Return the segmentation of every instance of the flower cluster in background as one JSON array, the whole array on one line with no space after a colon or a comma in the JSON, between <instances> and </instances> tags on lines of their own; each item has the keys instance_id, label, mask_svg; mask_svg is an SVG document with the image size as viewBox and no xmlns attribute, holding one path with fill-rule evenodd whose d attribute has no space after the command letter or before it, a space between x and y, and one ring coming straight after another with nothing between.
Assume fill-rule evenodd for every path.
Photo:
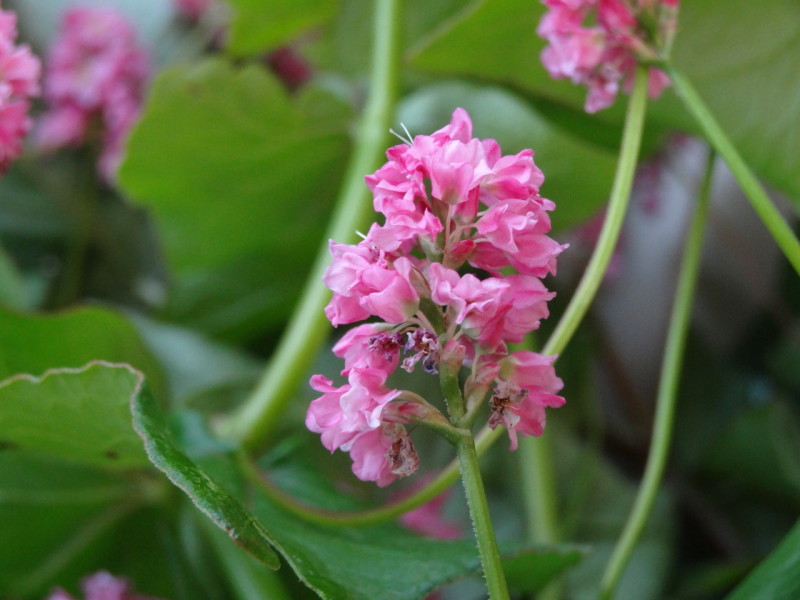
<instances>
[{"instance_id":1,"label":"flower cluster in background","mask_svg":"<svg viewBox=\"0 0 800 600\"><path fill-rule=\"evenodd\" d=\"M130 589L130 585L125 579L117 578L105 571L101 571L90 576L85 579L82 584L82 589L84 596L84 600L158 600L158 599L144 596L133 593ZM56 589L46 600L76 600L73 596L61 589Z\"/></svg>"},{"instance_id":2,"label":"flower cluster in background","mask_svg":"<svg viewBox=\"0 0 800 600\"><path fill-rule=\"evenodd\" d=\"M679 0L542 0L548 9L536 32L550 43L542 53L542 62L552 77L559 79L570 79L573 83L586 85L589 91L585 106L586 111L592 113L612 105L621 86L630 89L637 62L657 59L664 50L668 49L675 31ZM649 70L649 95L655 99L670 82L666 74L656 67Z\"/></svg>"},{"instance_id":3,"label":"flower cluster in background","mask_svg":"<svg viewBox=\"0 0 800 600\"><path fill-rule=\"evenodd\" d=\"M46 65L44 93L49 109L42 117L38 131L39 144L47 150L93 142L91 136L101 130L99 168L106 181L113 181L121 158L128 132L138 119L149 70L147 54L136 44L135 31L125 18L112 8L102 7L72 8L64 14L58 38L54 42Z\"/></svg>"},{"instance_id":4,"label":"flower cluster in background","mask_svg":"<svg viewBox=\"0 0 800 600\"><path fill-rule=\"evenodd\" d=\"M38 95L40 90L39 81L41 67L38 59L26 45L16 45L17 31L17 18L15 13L0 9L0 175L6 170L12 161L22 153L22 140L30 129L32 123L28 113L30 106L30 99Z\"/></svg>"},{"instance_id":5,"label":"flower cluster in background","mask_svg":"<svg viewBox=\"0 0 800 600\"><path fill-rule=\"evenodd\" d=\"M556 257L564 248L546 235L551 227L548 211L555 205L538 194L544 176L534 163L531 149L504 157L496 141L473 139L471 119L463 109L456 109L449 125L429 136L420 136L387 150L388 163L365 179L373 195L375 209L386 217L384 225L374 224L358 245L330 244L333 260L323 279L334 294L325 313L334 326L376 317L381 321L362 324L345 333L332 351L344 360L345 384L338 387L321 375L312 376L311 386L322 395L309 406L305 425L321 435L323 445L331 451L338 449L350 452L355 475L383 486L415 471L420 461L403 424L444 418L439 411L411 391L392 389L386 381L398 366L410 372L419 366L431 374L443 368L457 374L463 365L469 370L463 391L468 412L476 410L488 400L491 411L489 426L505 425L515 449L518 434L540 435L545 421L545 407L560 407L565 401L556 393L563 387L552 366L553 358L528 351L509 352L508 343L518 343L548 315L547 302L554 296L539 279L556 270Z\"/></svg>"}]
</instances>

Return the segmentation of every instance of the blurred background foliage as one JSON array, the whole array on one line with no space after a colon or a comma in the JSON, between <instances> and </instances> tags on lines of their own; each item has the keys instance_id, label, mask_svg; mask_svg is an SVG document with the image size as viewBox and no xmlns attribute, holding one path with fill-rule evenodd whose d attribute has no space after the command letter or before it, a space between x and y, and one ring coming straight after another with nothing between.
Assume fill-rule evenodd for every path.
<instances>
[{"instance_id":1,"label":"blurred background foliage","mask_svg":"<svg viewBox=\"0 0 800 600\"><path fill-rule=\"evenodd\" d=\"M351 136L366 93L372 3L367 0L232 0L196 24L177 19L169 0L82 0L81 5L112 4L129 16L153 59L154 71L141 120L132 133L116 186L96 177L94 148L43 154L32 148L0 181L0 378L105 360L143 370L188 454L225 480L227 448L207 435L206 425L238 404L256 380L296 302L324 232L352 145ZM723 598L788 535L800 508L800 284L725 174L718 173L709 239L680 395L674 449L662 495L619 591L620 600ZM581 547L557 551L570 599L592 598L608 555L629 511L648 448L657 371L687 212L701 171L691 120L671 93L651 105L630 220L598 304L558 363L568 406L551 414L563 538ZM457 105L471 112L476 136L496 138L508 154L531 146L547 179L541 193L556 202L554 237L572 244L551 284L559 293L548 325L552 328L577 282L613 178L625 102L593 117L582 113L583 90L549 78L537 58L544 44L534 33L543 8L531 0L404 1L402 82L395 127L425 134L444 125ZM241 556L178 495L164 490L149 469L112 470L0 438L0 598L38 598L58 583L74 590L81 575L102 567L131 578L141 592L176 599L315 597L287 567L274 575ZM790 215L800 207L800 69L800 5L792 0L684 2L674 54L754 169L771 187ZM302 386L264 461L285 488L312 503L344 508L383 501L394 494L360 484L339 456L329 457L301 425L312 393ZM331 598L341 598L329 578L364 578L367 560L388 534L383 528L316 534L266 502L255 511L282 526L284 547L313 563L304 544L331 544L333 576L295 566L300 578ZM500 536L512 542L524 528L516 458L500 443L483 462ZM734 598L796 598L800 544L796 531ZM44 57L68 0L7 0L5 7L19 11L22 36ZM435 585L474 571L475 565L453 549L453 571L437 579L424 572L405 598L421 597ZM429 471L448 462L450 451L422 433L417 440ZM448 591L450 598L481 597L480 585L463 580ZM459 493L446 505L449 516L469 529ZM338 368L324 349L314 370L332 376ZM10 405L25 394L9 385L0 399ZM763 587L778 577L787 596ZM86 423L67 419L61 426L82 431Z\"/></svg>"}]
</instances>

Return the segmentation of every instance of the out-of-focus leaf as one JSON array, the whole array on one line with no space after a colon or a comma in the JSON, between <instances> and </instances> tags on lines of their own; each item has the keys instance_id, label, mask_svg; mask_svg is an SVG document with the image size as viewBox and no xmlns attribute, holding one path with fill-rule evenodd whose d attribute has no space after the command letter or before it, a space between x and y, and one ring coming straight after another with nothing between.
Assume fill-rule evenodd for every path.
<instances>
[{"instance_id":1,"label":"out-of-focus leaf","mask_svg":"<svg viewBox=\"0 0 800 600\"><path fill-rule=\"evenodd\" d=\"M124 505L137 493L132 483L116 475L83 466L78 466L14 449L0 451L0 533L0 596L5 597L38 593L43 595L52 584L52 577L58 575L70 576L63 571L87 552L95 541L124 511L114 511L113 504ZM79 567L73 571L75 578L84 573Z\"/></svg>"},{"instance_id":2,"label":"out-of-focus leaf","mask_svg":"<svg viewBox=\"0 0 800 600\"><path fill-rule=\"evenodd\" d=\"M515 555L504 556L502 561L503 569L510 589L517 592L536 593L546 586L553 578L563 572L568 568L579 563L583 557L583 552L576 548L573 552L558 554L548 550L539 551L531 550Z\"/></svg>"},{"instance_id":3,"label":"out-of-focus leaf","mask_svg":"<svg viewBox=\"0 0 800 600\"><path fill-rule=\"evenodd\" d=\"M144 443L147 454L151 462L191 499L195 506L240 545L269 567L276 569L279 565L278 559L270 544L270 537L254 517L232 495L213 480L173 442L161 413L153 397L145 387L134 398L131 405L134 427Z\"/></svg>"},{"instance_id":4,"label":"out-of-focus leaf","mask_svg":"<svg viewBox=\"0 0 800 600\"><path fill-rule=\"evenodd\" d=\"M227 400L228 404L236 400L237 393L250 388L261 372L263 365L248 355L233 348L216 343L191 330L155 321L136 314L131 319L138 329L142 337L164 367L171 398L175 403L203 408L212 400L217 400L219 396L233 396ZM211 406L215 410L221 407Z\"/></svg>"},{"instance_id":5,"label":"out-of-focus leaf","mask_svg":"<svg viewBox=\"0 0 800 600\"><path fill-rule=\"evenodd\" d=\"M726 600L793 600L800 597L800 522L788 534L777 548L728 596Z\"/></svg>"},{"instance_id":6,"label":"out-of-focus leaf","mask_svg":"<svg viewBox=\"0 0 800 600\"><path fill-rule=\"evenodd\" d=\"M773 401L760 406L748 406L741 410L725 425L717 426L719 432L702 457L700 465L705 471L737 486L744 486L751 491L761 492L775 498L782 498L790 503L796 500L800 491L800 426L790 407L778 401Z\"/></svg>"},{"instance_id":7,"label":"out-of-focus leaf","mask_svg":"<svg viewBox=\"0 0 800 600\"><path fill-rule=\"evenodd\" d=\"M129 404L132 396L139 394L142 375L128 366L99 362L93 362L79 369L56 369L45 372L41 377L18 375L0 382L0 441L6 446L53 457L80 464L112 470L120 470L145 467L149 464L140 441L132 429Z\"/></svg>"},{"instance_id":8,"label":"out-of-focus leaf","mask_svg":"<svg viewBox=\"0 0 800 600\"><path fill-rule=\"evenodd\" d=\"M335 14L339 0L227 0L234 12L228 44L228 49L233 53L238 55L255 54L269 50L292 39L299 34L328 20Z\"/></svg>"},{"instance_id":9,"label":"out-of-focus leaf","mask_svg":"<svg viewBox=\"0 0 800 600\"><path fill-rule=\"evenodd\" d=\"M135 328L125 317L107 309L92 307L72 310L57 314L39 315L19 313L0 308L0 379L19 373L38 375L48 369L64 367L76 368L96 360L129 364L145 373L154 388L160 393L165 391L161 367L142 340Z\"/></svg>"},{"instance_id":10,"label":"out-of-focus leaf","mask_svg":"<svg viewBox=\"0 0 800 600\"><path fill-rule=\"evenodd\" d=\"M142 119L130 138L127 158L120 171L120 182L129 195L153 211L174 280L168 311L171 315L205 331L241 339L259 334L266 327L279 325L291 309L317 248L337 189L348 148L347 130L348 116L342 105L329 95L312 90L291 101L278 83L256 64L240 69L217 58L192 66L166 70L156 81Z\"/></svg>"},{"instance_id":11,"label":"out-of-focus leaf","mask_svg":"<svg viewBox=\"0 0 800 600\"><path fill-rule=\"evenodd\" d=\"M458 106L466 109L472 117L475 137L491 137L497 139L506 154L512 154L531 147L535 153L534 160L546 175L541 194L557 203L557 208L552 214L554 228L563 229L576 224L592 216L607 199L616 167L616 155L603 148L587 143L552 125L521 99L502 88L454 81L424 87L405 99L399 109L399 120L408 127L412 135L431 132L448 123L452 112Z\"/></svg>"},{"instance_id":12,"label":"out-of-focus leaf","mask_svg":"<svg viewBox=\"0 0 800 600\"><path fill-rule=\"evenodd\" d=\"M25 293L24 284L15 266L1 245L0 248L0 303L15 308L23 308L25 301Z\"/></svg>"}]
</instances>

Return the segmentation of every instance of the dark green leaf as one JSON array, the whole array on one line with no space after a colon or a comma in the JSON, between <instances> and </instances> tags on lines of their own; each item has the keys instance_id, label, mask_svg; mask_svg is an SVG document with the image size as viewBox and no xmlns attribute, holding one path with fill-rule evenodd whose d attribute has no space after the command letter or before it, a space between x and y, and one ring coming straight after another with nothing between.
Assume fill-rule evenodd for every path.
<instances>
[{"instance_id":1,"label":"dark green leaf","mask_svg":"<svg viewBox=\"0 0 800 600\"><path fill-rule=\"evenodd\" d=\"M242 338L258 334L265 327L279 325L290 310L320 242L348 150L347 113L335 98L312 90L291 101L278 83L256 64L240 70L221 60L209 60L193 67L180 67L163 72L156 82L141 122L132 134L119 180L128 193L153 211L173 273L174 286L169 309L173 315L208 332Z\"/></svg>"},{"instance_id":2,"label":"dark green leaf","mask_svg":"<svg viewBox=\"0 0 800 600\"><path fill-rule=\"evenodd\" d=\"M0 596L5 597L32 592L44 593L51 583L50 578L76 559L94 542L95 535L103 532L109 507L114 503L126 502L136 492L131 484L117 476L82 466L78 466L12 449L0 450L0 533Z\"/></svg>"},{"instance_id":3,"label":"dark green leaf","mask_svg":"<svg viewBox=\"0 0 800 600\"><path fill-rule=\"evenodd\" d=\"M0 441L5 446L59 458L63 460L115 470L145 467L148 463L140 441L131 427L130 398L140 392L142 375L126 365L114 365L102 362L93 362L79 369L54 369L37 378L29 375L18 375L0 382Z\"/></svg>"},{"instance_id":4,"label":"dark green leaf","mask_svg":"<svg viewBox=\"0 0 800 600\"><path fill-rule=\"evenodd\" d=\"M236 55L255 54L269 50L290 40L310 28L320 25L332 17L337 8L338 0L227 0L235 12L227 48Z\"/></svg>"},{"instance_id":5,"label":"dark green leaf","mask_svg":"<svg viewBox=\"0 0 800 600\"><path fill-rule=\"evenodd\" d=\"M746 579L733 593L728 596L726 600L794 600L800 596L800 523L798 523L783 540L776 550L771 553Z\"/></svg>"},{"instance_id":6,"label":"dark green leaf","mask_svg":"<svg viewBox=\"0 0 800 600\"><path fill-rule=\"evenodd\" d=\"M270 545L270 538L253 516L228 492L213 480L182 451L177 447L171 438L158 406L145 386L133 399L132 406L134 427L144 443L147 454L153 464L167 476L171 482L183 491L201 511L240 545L271 568L279 568L278 559Z\"/></svg>"}]
</instances>

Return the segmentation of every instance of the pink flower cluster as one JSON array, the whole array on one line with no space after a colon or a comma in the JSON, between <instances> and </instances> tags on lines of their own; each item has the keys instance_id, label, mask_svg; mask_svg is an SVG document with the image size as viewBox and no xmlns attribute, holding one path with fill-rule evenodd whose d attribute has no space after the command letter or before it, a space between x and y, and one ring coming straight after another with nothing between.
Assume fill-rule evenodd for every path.
<instances>
[{"instance_id":1,"label":"pink flower cluster","mask_svg":"<svg viewBox=\"0 0 800 600\"><path fill-rule=\"evenodd\" d=\"M553 358L530 352L509 352L507 343L518 343L548 315L547 302L554 296L539 279L556 270L556 257L564 248L546 235L551 227L548 211L555 205L538 194L544 176L534 163L530 149L505 157L496 141L473 139L471 119L463 109L456 109L449 125L429 136L420 136L387 150L388 162L365 180L373 194L375 209L386 217L384 225L374 224L358 245L330 244L333 261L324 274L324 282L334 293L325 313L334 326L376 317L381 321L362 324L348 331L332 350L344 360L345 384L338 387L319 374L311 378L311 387L322 394L309 407L306 422L308 429L321 434L323 445L331 451L338 449L351 453L355 475L383 486L416 470L419 459L404 424L417 420L444 418L436 409L411 392L391 388L386 380L398 366L409 372L420 362L424 370L434 374L442 365L454 372L465 366L470 370L464 390L468 410L491 396L491 426L505 425L516 448L516 434L539 435L544 425L544 407L563 405L564 399L556 395L562 386L552 367Z\"/></svg>"},{"instance_id":2,"label":"pink flower cluster","mask_svg":"<svg viewBox=\"0 0 800 600\"><path fill-rule=\"evenodd\" d=\"M12 161L22 153L22 141L31 127L31 120L28 114L30 106L30 98L39 95L40 62L27 46L16 45L17 29L17 18L15 13L0 9L0 175L6 170Z\"/></svg>"},{"instance_id":3,"label":"pink flower cluster","mask_svg":"<svg viewBox=\"0 0 800 600\"><path fill-rule=\"evenodd\" d=\"M126 19L112 8L102 7L71 8L62 19L60 33L51 49L45 76L45 97L50 108L42 117L38 133L39 142L46 150L83 144L100 123L102 129L102 149L99 161L99 171L109 181L113 181L120 162L128 132L138 119L149 68L146 53L136 45L135 32Z\"/></svg>"},{"instance_id":4,"label":"pink flower cluster","mask_svg":"<svg viewBox=\"0 0 800 600\"><path fill-rule=\"evenodd\" d=\"M139 595L131 592L129 584L126 580L115 577L107 572L101 571L86 578L82 583L82 589L86 600L158 600L158 599ZM73 596L61 589L56 589L46 600L74 600Z\"/></svg>"},{"instance_id":5,"label":"pink flower cluster","mask_svg":"<svg viewBox=\"0 0 800 600\"><path fill-rule=\"evenodd\" d=\"M542 0L548 9L538 28L538 34L549 42L542 54L542 62L552 77L570 79L573 83L587 85L589 92L585 106L586 111L591 113L612 106L621 84L628 91L631 85L637 62L655 60L670 45L675 29L679 0ZM655 99L670 82L668 76L656 67L649 70L649 95Z\"/></svg>"}]
</instances>

